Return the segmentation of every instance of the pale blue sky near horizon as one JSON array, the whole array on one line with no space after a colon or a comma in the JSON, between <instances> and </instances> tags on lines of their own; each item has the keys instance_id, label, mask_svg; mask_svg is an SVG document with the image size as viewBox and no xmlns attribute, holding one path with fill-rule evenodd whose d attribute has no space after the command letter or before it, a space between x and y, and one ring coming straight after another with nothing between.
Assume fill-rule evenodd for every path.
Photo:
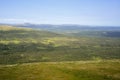
<instances>
[{"instance_id":1,"label":"pale blue sky near horizon","mask_svg":"<svg viewBox=\"0 0 120 80\"><path fill-rule=\"evenodd\" d=\"M0 0L0 23L23 23L30 22L28 23L46 24L78 24L83 25L108 26L120 26L120 0Z\"/></svg>"}]
</instances>

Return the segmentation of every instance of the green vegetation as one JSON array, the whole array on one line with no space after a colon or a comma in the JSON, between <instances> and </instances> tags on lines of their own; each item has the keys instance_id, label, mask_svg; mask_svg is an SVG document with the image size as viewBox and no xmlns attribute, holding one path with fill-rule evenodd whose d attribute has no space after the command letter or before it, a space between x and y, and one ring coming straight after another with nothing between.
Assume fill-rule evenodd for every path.
<instances>
[{"instance_id":1,"label":"green vegetation","mask_svg":"<svg viewBox=\"0 0 120 80\"><path fill-rule=\"evenodd\" d=\"M93 30L88 30L82 31L78 30L80 31L72 31L64 32L64 34L75 36L83 37L87 36L85 37L109 37L116 38L116 37L120 38L120 30L112 30L114 31L110 30L105 30L107 31L103 30L95 30L91 31Z\"/></svg>"},{"instance_id":2,"label":"green vegetation","mask_svg":"<svg viewBox=\"0 0 120 80\"><path fill-rule=\"evenodd\" d=\"M120 80L120 64L119 60L110 60L108 61L87 61L65 62L49 62L33 63L22 64L8 65L4 65L0 66L0 80Z\"/></svg>"},{"instance_id":3,"label":"green vegetation","mask_svg":"<svg viewBox=\"0 0 120 80\"><path fill-rule=\"evenodd\" d=\"M114 37L116 38L110 37L90 37L84 36L80 37L68 36L63 35L47 31L39 30L35 30L23 28L18 28L10 26L1 26L0 29L0 64L12 64L19 63L38 62L53 62L67 61L71 61L90 60L101 60L108 59L106 60L113 59L120 59L120 53L119 55L120 49L120 38Z\"/></svg>"},{"instance_id":4,"label":"green vegetation","mask_svg":"<svg viewBox=\"0 0 120 80\"><path fill-rule=\"evenodd\" d=\"M88 31L85 35L83 32L80 37L78 32L78 34L70 34L73 36L68 36L47 31L41 30L36 30L24 28L18 28L10 26L0 26L0 80L119 80L120 78L120 37L116 36L114 38L114 34L115 36L117 32L111 33L109 33L113 35L112 37L108 36L102 36L100 31L93 33L94 32L90 33L95 36L89 36L89 32Z\"/></svg>"}]
</instances>

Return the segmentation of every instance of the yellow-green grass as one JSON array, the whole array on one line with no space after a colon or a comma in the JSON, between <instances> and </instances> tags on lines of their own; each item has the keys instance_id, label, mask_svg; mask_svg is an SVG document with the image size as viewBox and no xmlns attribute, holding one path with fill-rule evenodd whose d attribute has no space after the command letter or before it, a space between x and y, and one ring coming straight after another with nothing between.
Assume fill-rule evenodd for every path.
<instances>
[{"instance_id":1,"label":"yellow-green grass","mask_svg":"<svg viewBox=\"0 0 120 80\"><path fill-rule=\"evenodd\" d=\"M26 39L26 41L20 40L0 40L0 43L3 44L12 44L10 43L15 44L20 44L24 42L25 43L40 43L36 40L28 39L30 40Z\"/></svg>"},{"instance_id":2,"label":"yellow-green grass","mask_svg":"<svg viewBox=\"0 0 120 80\"><path fill-rule=\"evenodd\" d=\"M31 31L33 29L29 28L25 28L17 27L6 25L0 25L0 30L5 31L16 30L20 30Z\"/></svg>"},{"instance_id":3,"label":"yellow-green grass","mask_svg":"<svg viewBox=\"0 0 120 80\"><path fill-rule=\"evenodd\" d=\"M50 38L43 38L41 42L41 43L46 44L51 44L51 43L55 46L53 47L64 46L70 46L70 43L76 42L80 41L76 38L70 37L51 37L53 38L48 37Z\"/></svg>"},{"instance_id":4,"label":"yellow-green grass","mask_svg":"<svg viewBox=\"0 0 120 80\"><path fill-rule=\"evenodd\" d=\"M0 80L120 80L120 62L116 60L112 60L110 61L87 61L65 62L49 62L33 63L20 64L10 65L1 65L0 68Z\"/></svg>"},{"instance_id":5,"label":"yellow-green grass","mask_svg":"<svg viewBox=\"0 0 120 80\"><path fill-rule=\"evenodd\" d=\"M4 44L8 44L12 43L15 44L19 44L24 42L25 43L41 43L47 45L51 44L55 47L64 46L70 46L71 44L75 46L74 47L78 46L80 45L76 45L72 44L75 42L79 42L80 41L76 38L69 37L71 38L67 37L55 37L49 38L51 37L45 37L47 38L38 39L26 38L23 40L24 39L19 39L5 40L0 40L0 43Z\"/></svg>"}]
</instances>

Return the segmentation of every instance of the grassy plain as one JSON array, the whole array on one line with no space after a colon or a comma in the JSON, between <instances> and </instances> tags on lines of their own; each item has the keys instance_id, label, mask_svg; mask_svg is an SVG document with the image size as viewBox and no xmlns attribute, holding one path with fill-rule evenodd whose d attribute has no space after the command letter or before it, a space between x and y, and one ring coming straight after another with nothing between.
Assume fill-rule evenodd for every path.
<instances>
[{"instance_id":1,"label":"grassy plain","mask_svg":"<svg viewBox=\"0 0 120 80\"><path fill-rule=\"evenodd\" d=\"M24 28L20 28L9 26L0 26L0 64L9 64L22 63L41 62L50 62L71 61L90 60L100 60L104 59L108 60L113 59L120 59L120 38L118 37L89 37L83 36L79 37L73 36L68 36L51 32L42 30L36 30Z\"/></svg>"},{"instance_id":2,"label":"grassy plain","mask_svg":"<svg viewBox=\"0 0 120 80\"><path fill-rule=\"evenodd\" d=\"M0 80L120 80L120 37L110 37L100 36L96 37L84 36L68 36L51 32L47 31L39 30L35 30L23 28L18 28L10 26L0 26ZM97 35L100 33L96 31Z\"/></svg>"},{"instance_id":3,"label":"grassy plain","mask_svg":"<svg viewBox=\"0 0 120 80\"><path fill-rule=\"evenodd\" d=\"M105 61L82 61L60 62L48 62L32 63L17 64L11 65L1 65L0 68L0 80L120 80L120 61L118 60L107 60Z\"/></svg>"}]
</instances>

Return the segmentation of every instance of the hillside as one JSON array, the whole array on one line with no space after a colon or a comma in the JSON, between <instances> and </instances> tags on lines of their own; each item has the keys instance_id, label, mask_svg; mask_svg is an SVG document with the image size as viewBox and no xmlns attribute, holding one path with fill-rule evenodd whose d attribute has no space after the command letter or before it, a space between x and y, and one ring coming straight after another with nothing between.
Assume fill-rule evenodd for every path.
<instances>
[{"instance_id":1,"label":"hillside","mask_svg":"<svg viewBox=\"0 0 120 80\"><path fill-rule=\"evenodd\" d=\"M27 23L23 24L20 24L14 25L18 27L29 28L36 29L45 30L57 33L58 33L62 34L61 33L66 35L73 36L81 36L79 37L83 36L96 37L120 37L120 27L118 26L94 26L80 25L66 24L62 25L58 25L44 24L36 24Z\"/></svg>"},{"instance_id":2,"label":"hillside","mask_svg":"<svg viewBox=\"0 0 120 80\"><path fill-rule=\"evenodd\" d=\"M20 64L10 65L6 65L0 66L0 80L120 80L120 62L115 60L111 60L113 61L100 61L102 62L94 61L84 61L68 62L48 62L36 63Z\"/></svg>"},{"instance_id":3,"label":"hillside","mask_svg":"<svg viewBox=\"0 0 120 80\"><path fill-rule=\"evenodd\" d=\"M109 31L105 30L107 31L104 30L102 31L76 31L78 32L74 31L73 32L71 31L66 32L63 34L70 35L80 37L85 37L83 36L90 37L109 37L116 38L120 38L120 31L115 31L113 30Z\"/></svg>"},{"instance_id":4,"label":"hillside","mask_svg":"<svg viewBox=\"0 0 120 80\"><path fill-rule=\"evenodd\" d=\"M94 60L113 59L120 59L120 53L119 55L120 49L120 38L118 37L113 38L111 37L97 37L81 36L83 37L68 36L43 30L37 30L25 28L20 28L9 26L4 26L4 25L0 27L0 64L7 64L20 63L39 62L54 62L66 61L70 61L89 60Z\"/></svg>"},{"instance_id":5,"label":"hillside","mask_svg":"<svg viewBox=\"0 0 120 80\"><path fill-rule=\"evenodd\" d=\"M41 29L55 31L53 30L62 31L80 31L78 30L83 31L105 31L103 30L108 31L112 31L112 30L116 31L120 31L120 26L95 26L83 25L79 25L75 24L77 25L73 24L63 24L59 25L45 24L37 24L26 23L22 24L12 24L18 27L23 27L35 29Z\"/></svg>"}]
</instances>

